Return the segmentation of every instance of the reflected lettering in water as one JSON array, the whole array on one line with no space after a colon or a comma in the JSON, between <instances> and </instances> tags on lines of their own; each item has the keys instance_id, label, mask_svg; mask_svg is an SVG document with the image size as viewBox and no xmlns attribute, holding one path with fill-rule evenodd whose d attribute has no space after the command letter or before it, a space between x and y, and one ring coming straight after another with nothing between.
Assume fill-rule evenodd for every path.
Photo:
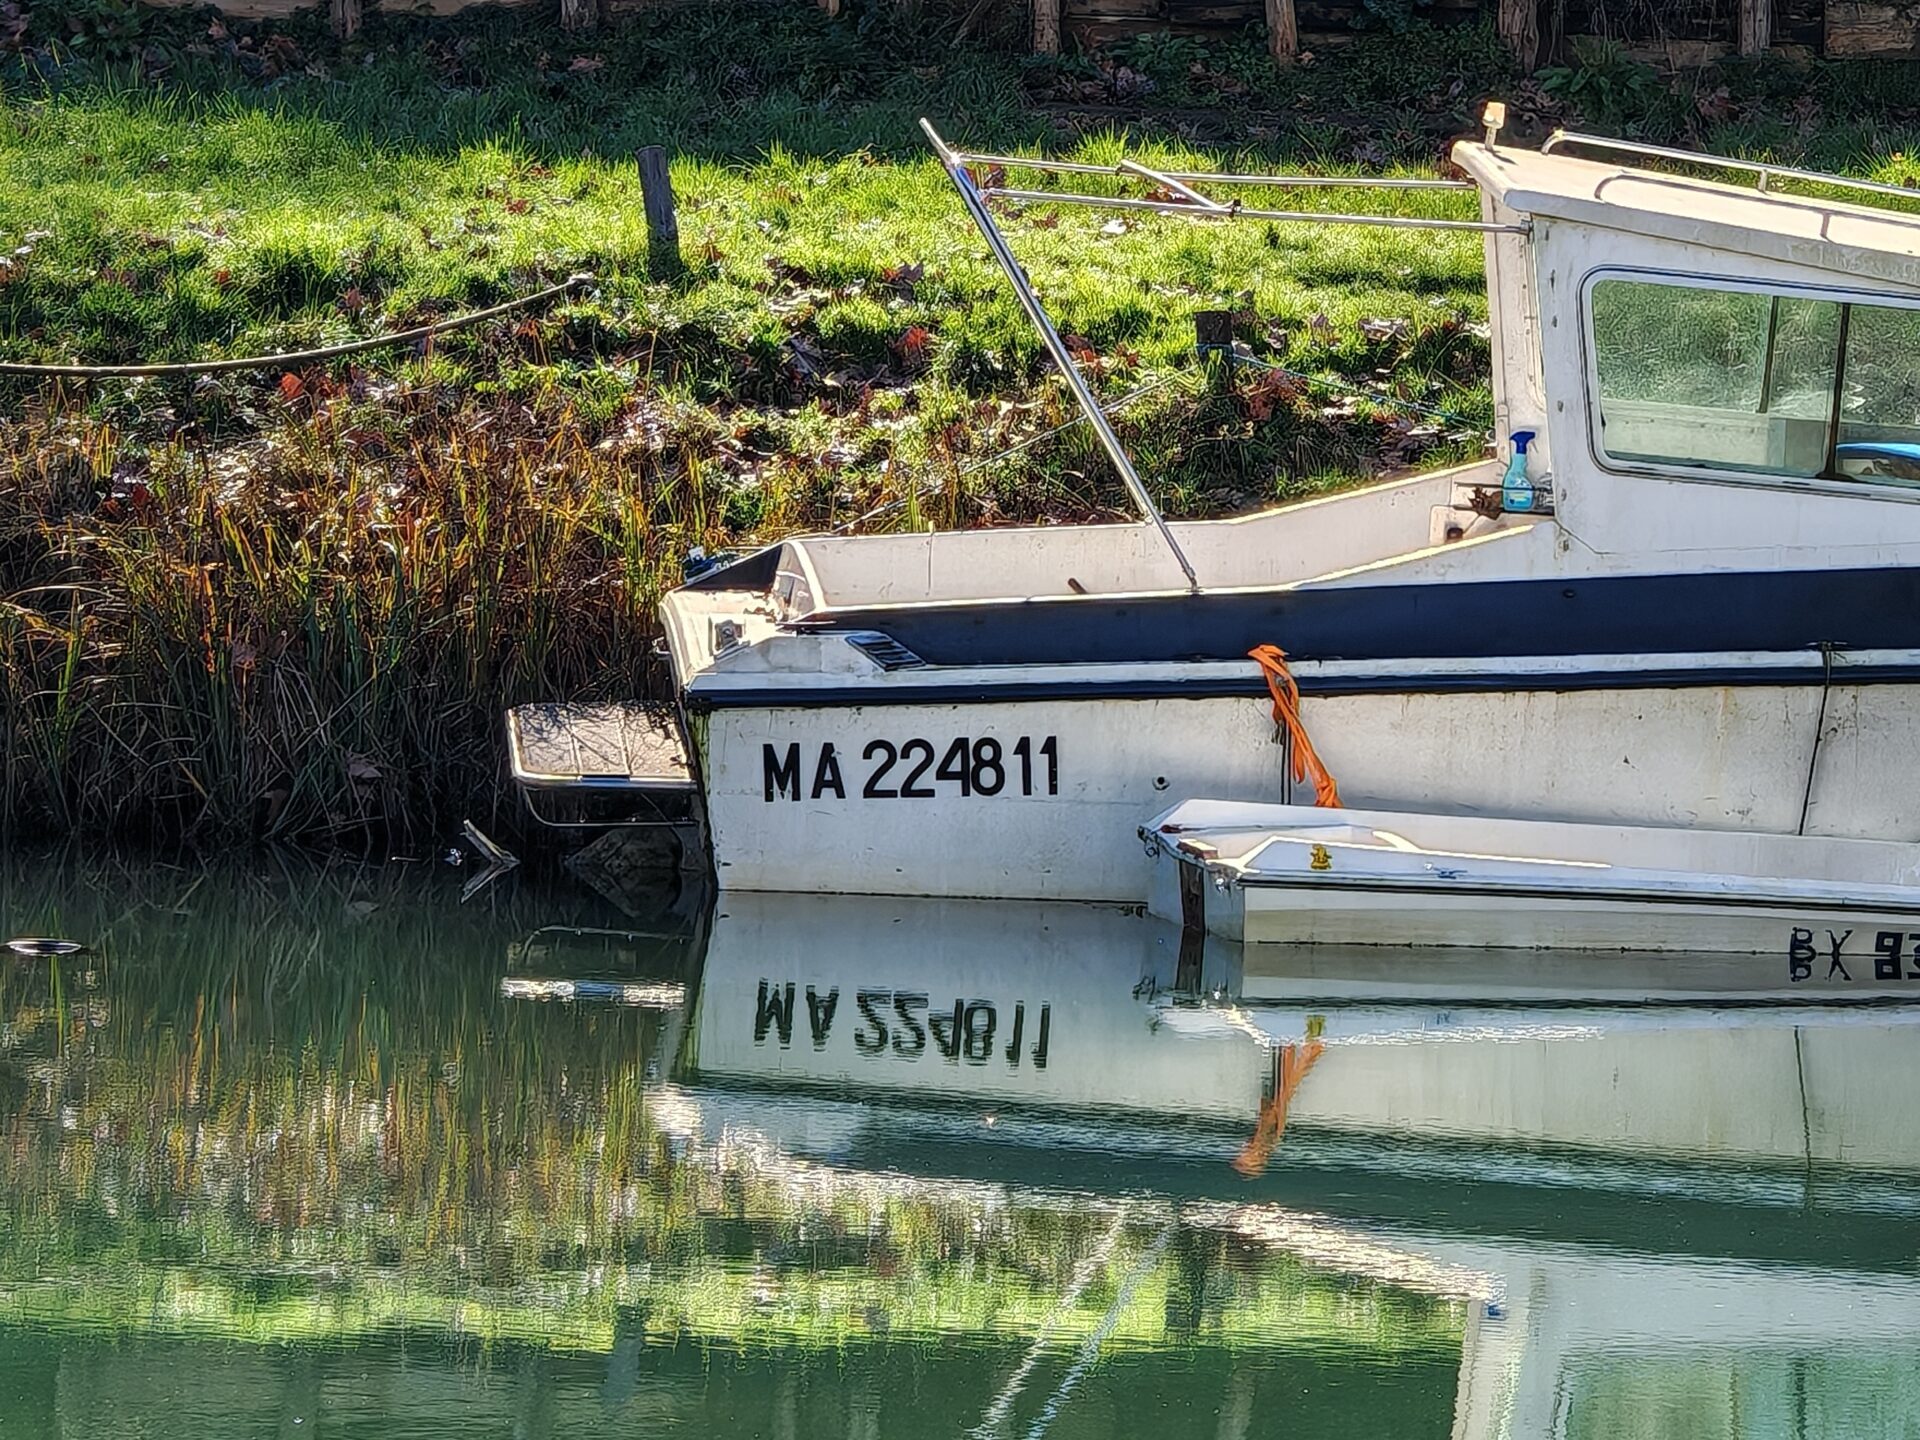
<instances>
[{"instance_id":1,"label":"reflected lettering in water","mask_svg":"<svg viewBox=\"0 0 1920 1440\"><path fill-rule=\"evenodd\" d=\"M10 860L0 872L0 932L85 939L83 955L0 957L0 1434L952 1436L1853 1436L1920 1427L1920 1389L1898 1339L1920 1331L1920 1122L1908 1100L1920 1011L1864 991L1806 988L1770 961L1596 963L1482 955L1269 955L1194 943L1132 911L1103 907L730 895L634 918L577 891L515 877L462 906L456 882L414 869L185 872Z\"/></svg>"}]
</instances>

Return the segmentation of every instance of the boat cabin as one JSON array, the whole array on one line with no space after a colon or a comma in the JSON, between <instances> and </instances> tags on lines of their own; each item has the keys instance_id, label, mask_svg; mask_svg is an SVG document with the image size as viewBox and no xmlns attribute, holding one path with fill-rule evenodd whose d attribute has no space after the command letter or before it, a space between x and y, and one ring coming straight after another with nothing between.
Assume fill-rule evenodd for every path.
<instances>
[{"instance_id":1,"label":"boat cabin","mask_svg":"<svg viewBox=\"0 0 1920 1440\"><path fill-rule=\"evenodd\" d=\"M1487 258L1499 438L1536 430L1537 467L1551 476L1557 528L1568 542L1601 555L1901 547L1920 541L1920 216L1769 188L1759 189L1564 153L1569 147L1634 154L1639 147L1563 140L1537 152L1472 142L1458 146L1453 157L1479 188L1487 219L1526 224L1526 234L1490 233Z\"/></svg>"}]
</instances>

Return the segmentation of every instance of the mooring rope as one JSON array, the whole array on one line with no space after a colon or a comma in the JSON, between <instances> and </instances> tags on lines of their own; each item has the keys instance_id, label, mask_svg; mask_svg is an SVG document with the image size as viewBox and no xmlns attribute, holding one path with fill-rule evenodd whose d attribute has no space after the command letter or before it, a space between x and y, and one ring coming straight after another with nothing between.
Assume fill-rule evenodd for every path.
<instances>
[{"instance_id":1,"label":"mooring rope","mask_svg":"<svg viewBox=\"0 0 1920 1440\"><path fill-rule=\"evenodd\" d=\"M1276 1056L1274 1093L1261 1108L1254 1134L1231 1163L1240 1174L1253 1177L1263 1173L1274 1150L1281 1141L1290 1109L1302 1083L1326 1050L1324 1017L1314 1016L1309 1021L1306 1037L1301 1043L1280 1045Z\"/></svg>"},{"instance_id":2,"label":"mooring rope","mask_svg":"<svg viewBox=\"0 0 1920 1440\"><path fill-rule=\"evenodd\" d=\"M0 362L0 374L48 378L132 378L185 376L257 369L290 369L381 348L413 342L539 305L594 281L591 275L577 274L557 284L493 306L397 332L309 350L270 355L172 363L91 365Z\"/></svg>"},{"instance_id":3,"label":"mooring rope","mask_svg":"<svg viewBox=\"0 0 1920 1440\"><path fill-rule=\"evenodd\" d=\"M1285 729L1290 738L1292 776L1296 783L1312 778L1317 806L1340 809L1342 803L1335 780L1317 753L1301 717L1299 688L1286 663L1286 653L1275 645L1260 645L1248 653L1264 674L1273 705L1273 717L1276 727Z\"/></svg>"}]
</instances>

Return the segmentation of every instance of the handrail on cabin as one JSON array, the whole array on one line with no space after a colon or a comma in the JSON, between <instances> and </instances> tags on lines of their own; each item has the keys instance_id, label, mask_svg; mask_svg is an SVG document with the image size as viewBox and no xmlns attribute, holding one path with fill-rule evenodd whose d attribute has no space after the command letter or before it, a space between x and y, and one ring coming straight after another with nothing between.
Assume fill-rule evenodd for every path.
<instances>
[{"instance_id":1,"label":"handrail on cabin","mask_svg":"<svg viewBox=\"0 0 1920 1440\"><path fill-rule=\"evenodd\" d=\"M1169 192L1165 198L1135 198L1089 195L1065 191L1036 191L990 184L975 186L982 198L1027 203L1054 203L1204 217L1494 233L1528 233L1528 224L1314 211L1287 211L1250 208L1238 200L1223 203L1200 191L1202 185L1261 186L1280 188L1346 188L1403 191L1476 191L1472 181L1430 178L1306 175L1248 175L1156 170L1126 158L1111 166L1061 160L958 151L944 145L925 118L920 122L947 161L962 167L1033 170L1047 173L1147 179Z\"/></svg>"},{"instance_id":2,"label":"handrail on cabin","mask_svg":"<svg viewBox=\"0 0 1920 1440\"><path fill-rule=\"evenodd\" d=\"M1759 175L1758 190L1769 193L1769 181L1778 178L1900 198L1910 201L1920 200L1920 192L1911 188L1785 165L1720 156L1614 138L1560 130L1550 135L1540 147L1540 153L1549 155L1569 146L1624 156L1661 160L1713 169L1721 169Z\"/></svg>"},{"instance_id":3,"label":"handrail on cabin","mask_svg":"<svg viewBox=\"0 0 1920 1440\"><path fill-rule=\"evenodd\" d=\"M919 122L992 253L1142 514L1156 529L1196 594L1201 588L1193 566L1146 489L1106 415L1084 379L985 204L992 197L1020 203L1066 204L1184 215L1197 218L1262 220L1495 233L1528 233L1527 224L1247 208L1237 200L1221 203L1197 188L1209 184L1285 187L1343 187L1416 191L1476 189L1471 182L1438 179L1316 176L1252 176L1157 170L1127 159L1109 167L1079 162L955 151L924 117ZM1145 179L1168 191L1169 199L1105 197L978 185L967 166L1031 169L1044 172Z\"/></svg>"}]
</instances>

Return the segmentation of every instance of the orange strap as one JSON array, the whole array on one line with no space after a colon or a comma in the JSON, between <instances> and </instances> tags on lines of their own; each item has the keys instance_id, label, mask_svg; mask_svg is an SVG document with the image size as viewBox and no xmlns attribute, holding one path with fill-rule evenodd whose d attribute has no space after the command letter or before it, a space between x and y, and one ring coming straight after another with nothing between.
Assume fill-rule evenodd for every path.
<instances>
[{"instance_id":1,"label":"orange strap","mask_svg":"<svg viewBox=\"0 0 1920 1440\"><path fill-rule=\"evenodd\" d=\"M1316 806L1339 809L1342 804L1335 781L1317 754L1300 716L1300 697L1298 687L1287 666L1285 652L1275 645L1260 645L1248 653L1262 668L1272 698L1274 724L1288 730L1291 740L1293 780L1298 783L1312 776Z\"/></svg>"}]
</instances>

